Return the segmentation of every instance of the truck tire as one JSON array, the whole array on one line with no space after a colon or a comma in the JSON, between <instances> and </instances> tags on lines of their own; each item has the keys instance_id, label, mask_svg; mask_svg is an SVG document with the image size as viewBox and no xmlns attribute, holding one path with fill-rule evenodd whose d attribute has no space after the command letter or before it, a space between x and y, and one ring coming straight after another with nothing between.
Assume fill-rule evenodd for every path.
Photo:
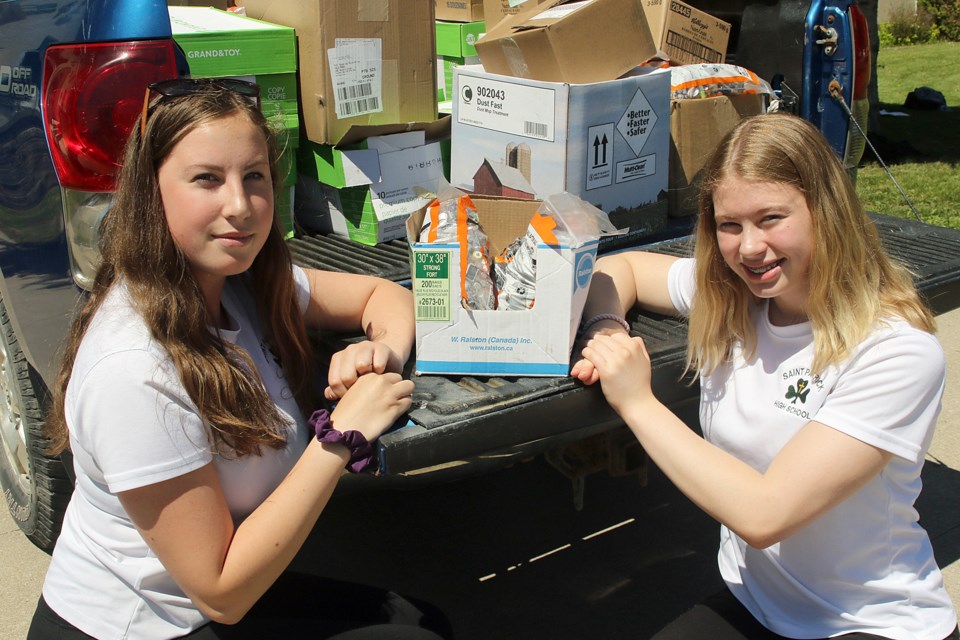
<instances>
[{"instance_id":1,"label":"truck tire","mask_svg":"<svg viewBox=\"0 0 960 640\"><path fill-rule=\"evenodd\" d=\"M2 301L0 299L0 446L0 489L14 521L35 545L45 551L51 551L59 534L64 512L72 490L72 485L59 458L51 458L44 454L48 441L43 434L41 402L46 389L39 377L27 361L19 346L14 330Z\"/></svg>"}]
</instances>

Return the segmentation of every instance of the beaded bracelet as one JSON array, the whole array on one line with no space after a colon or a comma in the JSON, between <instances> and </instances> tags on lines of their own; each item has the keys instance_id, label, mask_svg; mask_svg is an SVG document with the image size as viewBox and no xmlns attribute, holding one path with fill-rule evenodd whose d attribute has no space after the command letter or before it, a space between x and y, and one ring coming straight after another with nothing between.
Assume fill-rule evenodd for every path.
<instances>
[{"instance_id":1,"label":"beaded bracelet","mask_svg":"<svg viewBox=\"0 0 960 640\"><path fill-rule=\"evenodd\" d=\"M582 337L594 324L606 320L617 322L628 334L630 331L630 325L624 317L618 315L607 313L602 313L594 316L582 324L579 332Z\"/></svg>"},{"instance_id":2,"label":"beaded bracelet","mask_svg":"<svg viewBox=\"0 0 960 640\"><path fill-rule=\"evenodd\" d=\"M361 432L354 430L341 432L333 428L329 412L325 409L321 409L314 412L310 418L309 423L314 430L317 440L322 443L331 444L340 444L346 447L350 453L350 460L345 468L352 473L359 473L366 470L373 463L374 450L372 445Z\"/></svg>"}]
</instances>

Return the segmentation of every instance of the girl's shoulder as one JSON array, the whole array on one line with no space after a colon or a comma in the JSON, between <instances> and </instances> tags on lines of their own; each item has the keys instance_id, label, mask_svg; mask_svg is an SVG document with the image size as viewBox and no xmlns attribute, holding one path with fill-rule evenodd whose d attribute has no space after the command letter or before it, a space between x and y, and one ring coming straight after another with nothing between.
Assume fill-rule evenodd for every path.
<instances>
[{"instance_id":1,"label":"girl's shoulder","mask_svg":"<svg viewBox=\"0 0 960 640\"><path fill-rule=\"evenodd\" d=\"M903 371L914 371L941 372L945 370L946 356L941 343L935 335L912 325L900 318L891 317L880 320L866 337L856 348L852 359L855 363L893 366Z\"/></svg>"},{"instance_id":2,"label":"girl's shoulder","mask_svg":"<svg viewBox=\"0 0 960 640\"><path fill-rule=\"evenodd\" d=\"M121 283L113 286L92 318L82 339L75 357L72 378L82 378L93 368L99 364L108 361L116 365L124 361L134 361L157 364L167 359L166 353L152 338L150 331L141 314L137 310L126 289Z\"/></svg>"}]
</instances>

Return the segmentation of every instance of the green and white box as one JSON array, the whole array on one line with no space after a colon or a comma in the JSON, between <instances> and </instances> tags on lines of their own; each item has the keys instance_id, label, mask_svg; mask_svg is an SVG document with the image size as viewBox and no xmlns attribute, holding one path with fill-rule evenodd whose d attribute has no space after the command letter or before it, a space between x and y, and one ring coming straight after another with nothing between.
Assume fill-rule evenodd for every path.
<instances>
[{"instance_id":1,"label":"green and white box","mask_svg":"<svg viewBox=\"0 0 960 640\"><path fill-rule=\"evenodd\" d=\"M241 16L209 7L169 7L173 37L183 50L189 64L191 77L235 77L257 83L260 87L261 108L265 116L275 121L287 134L280 142L284 146L295 148L299 145L299 119L296 44L293 29Z\"/></svg>"},{"instance_id":2,"label":"green and white box","mask_svg":"<svg viewBox=\"0 0 960 640\"><path fill-rule=\"evenodd\" d=\"M622 78L604 82L581 84L539 81L487 73L480 65L456 67L452 125L451 184L469 192L517 196L520 191L539 198L566 191L608 213L614 225L640 235L661 228L666 222L670 135L670 72L640 68Z\"/></svg>"},{"instance_id":3,"label":"green and white box","mask_svg":"<svg viewBox=\"0 0 960 640\"><path fill-rule=\"evenodd\" d=\"M296 73L296 44L294 28L269 23L208 7L187 7L175 6L169 8L170 21L174 39L183 50L193 77L215 77L288 73Z\"/></svg>"},{"instance_id":4,"label":"green and white box","mask_svg":"<svg viewBox=\"0 0 960 640\"><path fill-rule=\"evenodd\" d=\"M409 215L429 202L445 179L446 140L427 141L425 130L367 137L355 148L342 149L306 141L300 151L300 175L297 186L297 216L305 226L318 231L338 234L370 246L405 237L404 224Z\"/></svg>"},{"instance_id":5,"label":"green and white box","mask_svg":"<svg viewBox=\"0 0 960 640\"><path fill-rule=\"evenodd\" d=\"M473 44L485 33L485 23L482 21L465 23L438 21L436 23L436 37L438 84L438 96L443 107L452 100L453 92L453 69L457 66L479 64L479 58Z\"/></svg>"}]
</instances>

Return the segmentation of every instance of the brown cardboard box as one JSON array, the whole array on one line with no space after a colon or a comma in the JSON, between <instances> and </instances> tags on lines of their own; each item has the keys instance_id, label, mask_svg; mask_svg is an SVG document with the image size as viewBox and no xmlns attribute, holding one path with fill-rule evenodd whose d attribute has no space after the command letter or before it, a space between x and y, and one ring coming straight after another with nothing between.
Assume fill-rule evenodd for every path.
<instances>
[{"instance_id":1,"label":"brown cardboard box","mask_svg":"<svg viewBox=\"0 0 960 640\"><path fill-rule=\"evenodd\" d=\"M646 21L641 0L592 0L567 4L562 0L551 0L501 21L478 40L475 47L485 70L492 73L537 80L581 84L613 80L655 55L657 49Z\"/></svg>"},{"instance_id":2,"label":"brown cardboard box","mask_svg":"<svg viewBox=\"0 0 960 640\"><path fill-rule=\"evenodd\" d=\"M670 150L668 192L668 213L672 218L696 214L698 209L698 192L699 180L704 166L722 139L742 117L763 113L765 108L763 95L752 94L671 101L670 126Z\"/></svg>"},{"instance_id":3,"label":"brown cardboard box","mask_svg":"<svg viewBox=\"0 0 960 640\"><path fill-rule=\"evenodd\" d=\"M549 1L547 0L483 0L483 15L488 28L492 28L503 19L529 9L534 6Z\"/></svg>"},{"instance_id":4,"label":"brown cardboard box","mask_svg":"<svg viewBox=\"0 0 960 640\"><path fill-rule=\"evenodd\" d=\"M702 63L722 63L725 59L730 31L730 24L718 19L679 0L643 0L643 5L651 31L659 49L665 53L675 62L683 64Z\"/></svg>"},{"instance_id":5,"label":"brown cardboard box","mask_svg":"<svg viewBox=\"0 0 960 640\"><path fill-rule=\"evenodd\" d=\"M432 121L437 119L435 20L435 0L244 0L247 16L295 28L298 40L300 87L305 134L310 141L335 145L352 126ZM335 64L336 76L331 74L331 55Z\"/></svg>"},{"instance_id":6,"label":"brown cardboard box","mask_svg":"<svg viewBox=\"0 0 960 640\"><path fill-rule=\"evenodd\" d=\"M439 20L459 22L475 22L484 20L484 4L483 0L436 0L436 19Z\"/></svg>"}]
</instances>

